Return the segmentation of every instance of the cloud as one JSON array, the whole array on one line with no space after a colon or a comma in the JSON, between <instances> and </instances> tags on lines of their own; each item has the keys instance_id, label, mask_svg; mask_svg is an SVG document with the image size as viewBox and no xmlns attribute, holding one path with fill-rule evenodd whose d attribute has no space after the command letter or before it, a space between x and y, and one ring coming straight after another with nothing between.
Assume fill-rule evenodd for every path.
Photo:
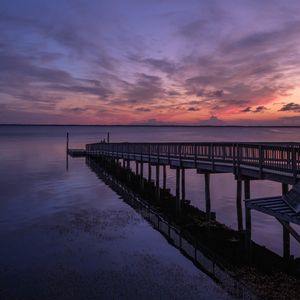
<instances>
[{"instance_id":1,"label":"cloud","mask_svg":"<svg viewBox=\"0 0 300 300\"><path fill-rule=\"evenodd\" d=\"M162 81L160 77L144 74L137 74L137 79L134 84L128 83L129 82L124 83L124 91L125 89L124 98L124 102L133 104L144 103L151 103L156 99L163 98L164 94L164 90Z\"/></svg>"},{"instance_id":2,"label":"cloud","mask_svg":"<svg viewBox=\"0 0 300 300\"><path fill-rule=\"evenodd\" d=\"M259 113L264 111L268 109L264 106L257 106L253 112L255 113Z\"/></svg>"},{"instance_id":3,"label":"cloud","mask_svg":"<svg viewBox=\"0 0 300 300\"><path fill-rule=\"evenodd\" d=\"M258 113L263 112L268 109L266 107L261 105L262 106L257 106L256 108L252 109L251 107L247 107L241 110L240 112L244 112L249 113L247 112Z\"/></svg>"},{"instance_id":4,"label":"cloud","mask_svg":"<svg viewBox=\"0 0 300 300\"><path fill-rule=\"evenodd\" d=\"M139 61L154 69L171 75L172 74L176 71L176 65L166 59L161 59L147 58Z\"/></svg>"},{"instance_id":5,"label":"cloud","mask_svg":"<svg viewBox=\"0 0 300 300\"><path fill-rule=\"evenodd\" d=\"M152 110L149 108L143 107L140 107L136 108L136 111L141 112L149 112Z\"/></svg>"},{"instance_id":6,"label":"cloud","mask_svg":"<svg viewBox=\"0 0 300 300\"><path fill-rule=\"evenodd\" d=\"M241 112L251 112L251 110L252 112L251 107L246 107L246 108L241 110Z\"/></svg>"},{"instance_id":7,"label":"cloud","mask_svg":"<svg viewBox=\"0 0 300 300\"><path fill-rule=\"evenodd\" d=\"M279 110L279 111L284 112L300 112L300 105L296 103L291 102L289 103L288 103L282 106Z\"/></svg>"},{"instance_id":8,"label":"cloud","mask_svg":"<svg viewBox=\"0 0 300 300\"><path fill-rule=\"evenodd\" d=\"M201 110L197 107L190 107L186 110L189 111L199 111Z\"/></svg>"},{"instance_id":9,"label":"cloud","mask_svg":"<svg viewBox=\"0 0 300 300\"><path fill-rule=\"evenodd\" d=\"M201 120L199 123L199 125L215 126L218 125L226 125L226 122L220 119L216 116L212 115L209 119L205 120Z\"/></svg>"}]
</instances>

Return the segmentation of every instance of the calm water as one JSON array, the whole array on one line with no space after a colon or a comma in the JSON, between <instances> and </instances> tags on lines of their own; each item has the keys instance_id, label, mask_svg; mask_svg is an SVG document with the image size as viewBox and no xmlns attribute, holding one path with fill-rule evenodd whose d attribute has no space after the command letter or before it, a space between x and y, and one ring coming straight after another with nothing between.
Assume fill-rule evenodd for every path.
<instances>
[{"instance_id":1,"label":"calm water","mask_svg":"<svg viewBox=\"0 0 300 300\"><path fill-rule=\"evenodd\" d=\"M98 141L104 138L107 131L111 132L111 142L178 141L300 141L300 133L298 129L201 128L154 128L90 127L0 127L0 286L0 299L72 299L76 298L93 299L121 298L222 299L230 299L220 288L168 243L146 222L90 171L83 159L69 159L69 171L66 171L65 140L66 131L70 132L70 147L82 147L86 143ZM212 175L212 210L216 212L218 220L233 228L237 228L235 204L235 188L233 175ZM258 213L253 213L253 234L254 240L278 253L282 252L282 229L274 219ZM187 171L186 188L187 198L196 206L204 208L204 193L203 178L194 171ZM251 184L251 192L253 197L276 195L281 193L281 184L267 181L258 181ZM168 170L168 186L174 191L175 174L173 170ZM300 256L299 246L292 240L292 254Z\"/></svg>"}]
</instances>

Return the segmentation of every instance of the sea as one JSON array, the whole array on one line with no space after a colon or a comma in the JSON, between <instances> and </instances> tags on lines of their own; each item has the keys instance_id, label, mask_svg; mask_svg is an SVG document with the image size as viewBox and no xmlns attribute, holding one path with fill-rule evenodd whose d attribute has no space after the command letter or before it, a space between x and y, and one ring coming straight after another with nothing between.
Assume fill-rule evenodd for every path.
<instances>
[{"instance_id":1,"label":"sea","mask_svg":"<svg viewBox=\"0 0 300 300\"><path fill-rule=\"evenodd\" d=\"M85 158L66 158L66 134L69 133L69 148L84 148L87 143L100 142L110 134L110 142L300 142L300 128L203 127L79 126L35 126L1 125L0 130L0 299L234 299L216 283L173 246L140 215L93 173L85 162ZM236 201L236 183L232 174L212 174L211 179L211 210L216 213L217 220L237 230ZM276 219L261 213L252 211L252 228L253 240L282 256L282 227ZM204 178L194 170L186 170L186 199L190 200L192 205L204 210ZM281 184L265 180L251 181L251 198L281 195ZM175 194L175 171L167 168L167 186ZM291 254L295 257L300 257L300 247L291 237ZM299 227L294 225L296 230L300 233Z\"/></svg>"}]
</instances>

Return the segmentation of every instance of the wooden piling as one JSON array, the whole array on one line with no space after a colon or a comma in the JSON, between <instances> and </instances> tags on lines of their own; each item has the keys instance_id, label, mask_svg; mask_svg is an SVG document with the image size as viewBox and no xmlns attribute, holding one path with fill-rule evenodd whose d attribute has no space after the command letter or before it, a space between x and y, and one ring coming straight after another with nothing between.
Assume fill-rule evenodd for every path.
<instances>
[{"instance_id":1,"label":"wooden piling","mask_svg":"<svg viewBox=\"0 0 300 300\"><path fill-rule=\"evenodd\" d=\"M67 131L66 138L66 150L68 153L69 145L69 134Z\"/></svg>"},{"instance_id":2,"label":"wooden piling","mask_svg":"<svg viewBox=\"0 0 300 300\"><path fill-rule=\"evenodd\" d=\"M179 215L181 212L181 208L180 191L180 168L176 168L176 211Z\"/></svg>"},{"instance_id":3,"label":"wooden piling","mask_svg":"<svg viewBox=\"0 0 300 300\"><path fill-rule=\"evenodd\" d=\"M183 167L181 170L181 197L182 201L185 201L185 170Z\"/></svg>"},{"instance_id":4,"label":"wooden piling","mask_svg":"<svg viewBox=\"0 0 300 300\"><path fill-rule=\"evenodd\" d=\"M166 187L166 165L163 165L163 188L165 191Z\"/></svg>"},{"instance_id":5,"label":"wooden piling","mask_svg":"<svg viewBox=\"0 0 300 300\"><path fill-rule=\"evenodd\" d=\"M245 210L246 223L245 238L245 246L246 258L249 263L250 263L252 258L251 247L251 209L246 207Z\"/></svg>"},{"instance_id":6,"label":"wooden piling","mask_svg":"<svg viewBox=\"0 0 300 300\"><path fill-rule=\"evenodd\" d=\"M160 171L159 167L160 167L158 163L156 166L156 186L157 194L157 198L160 199L160 188L159 183L160 185Z\"/></svg>"},{"instance_id":7,"label":"wooden piling","mask_svg":"<svg viewBox=\"0 0 300 300\"><path fill-rule=\"evenodd\" d=\"M143 162L141 162L140 165L140 179L142 189L143 187L144 179L143 172L144 174L143 169Z\"/></svg>"},{"instance_id":8,"label":"wooden piling","mask_svg":"<svg viewBox=\"0 0 300 300\"><path fill-rule=\"evenodd\" d=\"M205 187L205 204L206 210L207 220L210 221L211 213L211 205L210 188L210 174L208 173L204 173Z\"/></svg>"},{"instance_id":9,"label":"wooden piling","mask_svg":"<svg viewBox=\"0 0 300 300\"><path fill-rule=\"evenodd\" d=\"M138 175L139 175L138 169L139 165L138 161L135 161L136 167L135 174Z\"/></svg>"},{"instance_id":10,"label":"wooden piling","mask_svg":"<svg viewBox=\"0 0 300 300\"><path fill-rule=\"evenodd\" d=\"M242 206L242 182L240 178L238 178L237 181L237 187L236 200L237 216L238 230L241 231L243 230L243 223Z\"/></svg>"},{"instance_id":11,"label":"wooden piling","mask_svg":"<svg viewBox=\"0 0 300 300\"><path fill-rule=\"evenodd\" d=\"M283 235L283 255L284 259L288 261L290 258L290 233L287 227L287 226L282 225ZM282 183L282 195L285 195L288 191L288 184L286 184ZM290 223L286 222L287 225L290 225L288 224Z\"/></svg>"},{"instance_id":12,"label":"wooden piling","mask_svg":"<svg viewBox=\"0 0 300 300\"><path fill-rule=\"evenodd\" d=\"M244 180L244 188L245 200L250 199L250 178L249 180L248 178Z\"/></svg>"},{"instance_id":13,"label":"wooden piling","mask_svg":"<svg viewBox=\"0 0 300 300\"><path fill-rule=\"evenodd\" d=\"M151 175L152 171L152 168L150 162L148 164L148 181L150 182L152 179L152 173Z\"/></svg>"}]
</instances>

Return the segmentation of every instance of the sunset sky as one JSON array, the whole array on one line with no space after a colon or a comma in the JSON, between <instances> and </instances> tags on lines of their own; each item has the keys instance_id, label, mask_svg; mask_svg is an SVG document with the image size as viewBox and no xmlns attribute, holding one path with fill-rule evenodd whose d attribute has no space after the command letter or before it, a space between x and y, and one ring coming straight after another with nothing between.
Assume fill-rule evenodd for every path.
<instances>
[{"instance_id":1,"label":"sunset sky","mask_svg":"<svg viewBox=\"0 0 300 300\"><path fill-rule=\"evenodd\" d=\"M296 0L216 0L181 1L169 0L106 0L48 0L1 0L0 7L0 123L89 124L200 124L218 125L227 124L256 125L300 125L300 2Z\"/></svg>"}]
</instances>

